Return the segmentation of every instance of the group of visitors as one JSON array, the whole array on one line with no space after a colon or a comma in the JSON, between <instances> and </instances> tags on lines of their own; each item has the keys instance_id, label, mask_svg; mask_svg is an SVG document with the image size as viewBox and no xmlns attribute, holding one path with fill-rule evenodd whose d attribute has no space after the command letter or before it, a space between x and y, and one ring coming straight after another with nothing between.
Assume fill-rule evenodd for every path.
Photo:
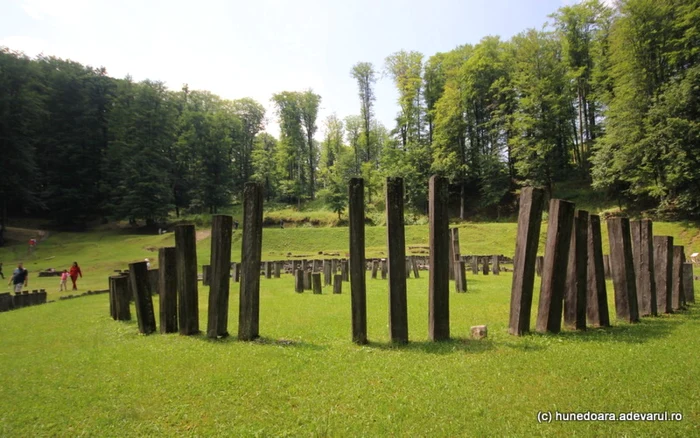
<instances>
[{"instance_id":1,"label":"group of visitors","mask_svg":"<svg viewBox=\"0 0 700 438\"><path fill-rule=\"evenodd\" d=\"M19 262L17 267L13 272L8 285L12 285L14 293L18 293L22 291L22 289L28 287L28 281L29 275L28 270L24 268L23 263ZM82 272L77 262L73 262L73 263L69 270L64 269L60 278L60 291L67 291L67 281L69 277L72 282L72 289L77 291L77 281L78 277L82 277ZM2 273L2 263L0 263L0 274L4 280L5 276Z\"/></svg>"}]
</instances>

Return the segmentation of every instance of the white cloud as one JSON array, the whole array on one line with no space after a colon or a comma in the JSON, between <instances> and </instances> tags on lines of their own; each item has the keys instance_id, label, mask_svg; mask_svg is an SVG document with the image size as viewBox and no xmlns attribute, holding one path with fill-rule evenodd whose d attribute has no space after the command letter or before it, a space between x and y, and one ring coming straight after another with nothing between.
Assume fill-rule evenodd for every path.
<instances>
[{"instance_id":1,"label":"white cloud","mask_svg":"<svg viewBox=\"0 0 700 438\"><path fill-rule=\"evenodd\" d=\"M53 19L57 19L66 24L77 24L81 22L86 15L85 13L90 6L89 0L23 0L21 4L24 11L31 17L37 20Z\"/></svg>"}]
</instances>

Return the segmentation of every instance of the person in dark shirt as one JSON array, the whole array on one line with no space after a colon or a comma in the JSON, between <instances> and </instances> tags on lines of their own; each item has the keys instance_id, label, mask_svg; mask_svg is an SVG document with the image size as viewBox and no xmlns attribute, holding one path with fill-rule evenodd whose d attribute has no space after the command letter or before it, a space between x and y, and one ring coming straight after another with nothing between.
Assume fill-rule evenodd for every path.
<instances>
[{"instance_id":1,"label":"person in dark shirt","mask_svg":"<svg viewBox=\"0 0 700 438\"><path fill-rule=\"evenodd\" d=\"M21 292L23 286L26 287L28 286L28 271L23 268L23 264L19 263L16 269L15 269L8 285L11 284L14 286L14 292L17 293Z\"/></svg>"}]
</instances>

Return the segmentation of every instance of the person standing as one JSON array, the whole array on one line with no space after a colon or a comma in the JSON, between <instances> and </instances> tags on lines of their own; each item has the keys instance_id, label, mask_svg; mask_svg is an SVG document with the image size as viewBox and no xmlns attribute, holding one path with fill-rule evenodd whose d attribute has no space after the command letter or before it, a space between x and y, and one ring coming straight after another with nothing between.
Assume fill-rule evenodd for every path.
<instances>
[{"instance_id":1,"label":"person standing","mask_svg":"<svg viewBox=\"0 0 700 438\"><path fill-rule=\"evenodd\" d=\"M70 269L69 274L70 277L72 281L73 286L73 290L77 290L77 287L76 282L79 275L82 279L82 273L80 268L77 263L74 260L73 264Z\"/></svg>"},{"instance_id":2,"label":"person standing","mask_svg":"<svg viewBox=\"0 0 700 438\"><path fill-rule=\"evenodd\" d=\"M22 287L28 287L28 271L23 268L23 264L19 263L17 267L14 271L12 277L8 283L8 285L13 284L14 288L14 293L19 293L22 291Z\"/></svg>"},{"instance_id":3,"label":"person standing","mask_svg":"<svg viewBox=\"0 0 700 438\"><path fill-rule=\"evenodd\" d=\"M67 280L69 276L69 275L68 271L64 269L61 275L60 286L60 291L67 291Z\"/></svg>"}]
</instances>

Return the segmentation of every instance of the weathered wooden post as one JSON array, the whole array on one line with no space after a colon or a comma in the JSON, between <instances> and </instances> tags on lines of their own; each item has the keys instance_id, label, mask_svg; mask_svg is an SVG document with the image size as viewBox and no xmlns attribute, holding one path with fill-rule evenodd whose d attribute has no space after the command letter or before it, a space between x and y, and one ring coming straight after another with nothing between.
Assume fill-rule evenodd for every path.
<instances>
[{"instance_id":1,"label":"weathered wooden post","mask_svg":"<svg viewBox=\"0 0 700 438\"><path fill-rule=\"evenodd\" d=\"M648 219L630 222L634 266L636 277L636 283L638 307L640 316L657 315L657 305L653 253L653 242L652 221Z\"/></svg>"},{"instance_id":2,"label":"weathered wooden post","mask_svg":"<svg viewBox=\"0 0 700 438\"><path fill-rule=\"evenodd\" d=\"M455 262L455 271L456 269L455 277L459 276L462 280L458 285L455 281L455 287L459 286L459 289L455 289L457 293L462 293L467 292L466 264L464 260L460 260Z\"/></svg>"},{"instance_id":3,"label":"weathered wooden post","mask_svg":"<svg viewBox=\"0 0 700 438\"><path fill-rule=\"evenodd\" d=\"M205 287L210 285L210 265L203 265L202 268L202 283Z\"/></svg>"},{"instance_id":4,"label":"weathered wooden post","mask_svg":"<svg viewBox=\"0 0 700 438\"><path fill-rule=\"evenodd\" d=\"M240 263L237 263L233 262L232 265L232 278L234 282L238 283L240 280Z\"/></svg>"},{"instance_id":5,"label":"weathered wooden post","mask_svg":"<svg viewBox=\"0 0 700 438\"><path fill-rule=\"evenodd\" d=\"M479 270L478 267L478 256L474 255L473 254L470 258L471 270L474 275L478 275Z\"/></svg>"},{"instance_id":6,"label":"weathered wooden post","mask_svg":"<svg viewBox=\"0 0 700 438\"><path fill-rule=\"evenodd\" d=\"M485 276L489 274L489 259L487 256L483 256L485 257L482 257L482 272Z\"/></svg>"},{"instance_id":7,"label":"weathered wooden post","mask_svg":"<svg viewBox=\"0 0 700 438\"><path fill-rule=\"evenodd\" d=\"M451 240L450 235L448 211L448 191L447 180L434 174L429 181L429 234L430 256L429 263L431 268L429 272L429 340L434 341L448 340L450 336L449 313L449 271L454 271L455 261L449 259L449 245L454 244L455 234L458 240L458 230L453 229Z\"/></svg>"},{"instance_id":8,"label":"weathered wooden post","mask_svg":"<svg viewBox=\"0 0 700 438\"><path fill-rule=\"evenodd\" d=\"M493 255L492 258L492 273L495 275L500 275L500 262L499 255Z\"/></svg>"},{"instance_id":9,"label":"weathered wooden post","mask_svg":"<svg viewBox=\"0 0 700 438\"><path fill-rule=\"evenodd\" d=\"M150 287L151 287L151 291L153 295L160 295L159 273L159 269L149 269L148 271Z\"/></svg>"},{"instance_id":10,"label":"weathered wooden post","mask_svg":"<svg viewBox=\"0 0 700 438\"><path fill-rule=\"evenodd\" d=\"M406 293L405 252L404 207L404 195L403 178L389 177L386 180L386 197L386 219L388 258L389 295L389 329L392 342L403 343L408 343L407 299ZM432 265L431 270L436 269Z\"/></svg>"},{"instance_id":11,"label":"weathered wooden post","mask_svg":"<svg viewBox=\"0 0 700 438\"><path fill-rule=\"evenodd\" d=\"M321 278L321 274L319 273L312 273L312 285L313 293L316 294L322 294Z\"/></svg>"},{"instance_id":12,"label":"weathered wooden post","mask_svg":"<svg viewBox=\"0 0 700 438\"><path fill-rule=\"evenodd\" d=\"M333 276L337 273L338 269L338 260L336 259L331 259L331 272Z\"/></svg>"},{"instance_id":13,"label":"weathered wooden post","mask_svg":"<svg viewBox=\"0 0 700 438\"><path fill-rule=\"evenodd\" d=\"M655 283L657 295L657 309L659 313L672 313L673 305L672 301L673 293L673 237L669 236L653 236L655 274Z\"/></svg>"},{"instance_id":14,"label":"weathered wooden post","mask_svg":"<svg viewBox=\"0 0 700 438\"><path fill-rule=\"evenodd\" d=\"M636 278L633 261L631 243L629 218L612 218L607 220L608 231L610 246L610 264L615 292L615 296L616 314L619 319L623 319L629 322L639 322L636 287Z\"/></svg>"},{"instance_id":15,"label":"weathered wooden post","mask_svg":"<svg viewBox=\"0 0 700 438\"><path fill-rule=\"evenodd\" d=\"M360 178L351 178L349 184L349 233L351 293L352 335L353 342L360 344L367 344L366 286L365 237L364 219L365 215L364 206L364 180Z\"/></svg>"},{"instance_id":16,"label":"weathered wooden post","mask_svg":"<svg viewBox=\"0 0 700 438\"><path fill-rule=\"evenodd\" d=\"M409 257L406 257L405 260L405 267L406 277L407 279L410 278L411 268Z\"/></svg>"},{"instance_id":17,"label":"weathered wooden post","mask_svg":"<svg viewBox=\"0 0 700 438\"><path fill-rule=\"evenodd\" d=\"M118 275L110 277L110 282L113 286L115 290L115 319L119 321L127 321L131 320L130 305L129 286L128 288L129 279L127 276L121 275Z\"/></svg>"},{"instance_id":18,"label":"weathered wooden post","mask_svg":"<svg viewBox=\"0 0 700 438\"><path fill-rule=\"evenodd\" d=\"M563 294L565 290L570 243L575 211L575 207L573 203L557 199L551 199L550 203L547 236L544 259L536 331L541 332L559 333L561 329Z\"/></svg>"},{"instance_id":19,"label":"weathered wooden post","mask_svg":"<svg viewBox=\"0 0 700 438\"><path fill-rule=\"evenodd\" d=\"M129 264L129 279L131 283L134 294L135 305L139 329L139 333L148 334L156 332L156 325L154 312L147 269L147 263L144 261Z\"/></svg>"},{"instance_id":20,"label":"weathered wooden post","mask_svg":"<svg viewBox=\"0 0 700 438\"><path fill-rule=\"evenodd\" d=\"M233 225L233 217L224 215L213 215L212 220L211 248L210 290L209 295L207 337L214 339L221 337L225 337L229 335L227 327L228 319L230 284L231 244Z\"/></svg>"},{"instance_id":21,"label":"weathered wooden post","mask_svg":"<svg viewBox=\"0 0 700 438\"><path fill-rule=\"evenodd\" d=\"M580 330L586 330L587 290L588 246L588 212L583 210L578 210L574 219L569 253L567 278L564 305L564 319L566 326Z\"/></svg>"},{"instance_id":22,"label":"weathered wooden post","mask_svg":"<svg viewBox=\"0 0 700 438\"><path fill-rule=\"evenodd\" d=\"M267 279L271 279L272 277L272 268L271 261L265 261L264 264L264 268L265 278Z\"/></svg>"},{"instance_id":23,"label":"weathered wooden post","mask_svg":"<svg viewBox=\"0 0 700 438\"><path fill-rule=\"evenodd\" d=\"M332 285L332 274L333 276L331 269L331 261L327 259L323 260L324 283L324 284L328 286Z\"/></svg>"},{"instance_id":24,"label":"weathered wooden post","mask_svg":"<svg viewBox=\"0 0 700 438\"><path fill-rule=\"evenodd\" d=\"M341 273L343 277L343 281L349 282L348 281L350 280L349 271L349 260L345 259L343 259L341 265Z\"/></svg>"},{"instance_id":25,"label":"weathered wooden post","mask_svg":"<svg viewBox=\"0 0 700 438\"><path fill-rule=\"evenodd\" d=\"M311 290L312 288L311 281L312 275L311 271L305 270L303 275L303 284L304 290Z\"/></svg>"},{"instance_id":26,"label":"weathered wooden post","mask_svg":"<svg viewBox=\"0 0 700 438\"><path fill-rule=\"evenodd\" d=\"M371 277L372 279L376 279L377 277L377 273L379 266L379 262L377 259L373 259L375 260L372 260L372 270Z\"/></svg>"},{"instance_id":27,"label":"weathered wooden post","mask_svg":"<svg viewBox=\"0 0 700 438\"><path fill-rule=\"evenodd\" d=\"M544 198L543 190L530 187L526 187L521 190L514 263L510 308L509 329L510 334L519 336L530 331L530 318L533 294L535 270L535 263L537 256Z\"/></svg>"},{"instance_id":28,"label":"weathered wooden post","mask_svg":"<svg viewBox=\"0 0 700 438\"><path fill-rule=\"evenodd\" d=\"M178 324L177 283L176 256L176 247L163 247L159 249L159 301L160 333L174 333L178 331Z\"/></svg>"},{"instance_id":29,"label":"weathered wooden post","mask_svg":"<svg viewBox=\"0 0 700 438\"><path fill-rule=\"evenodd\" d=\"M342 278L342 274L334 274L333 293L336 294L341 294L342 292L342 282L343 282Z\"/></svg>"},{"instance_id":30,"label":"weathered wooden post","mask_svg":"<svg viewBox=\"0 0 700 438\"><path fill-rule=\"evenodd\" d=\"M683 273L683 265L685 261L684 250L684 246L673 246L673 279L672 302L672 308L674 311L681 310L684 306L684 302Z\"/></svg>"},{"instance_id":31,"label":"weathered wooden post","mask_svg":"<svg viewBox=\"0 0 700 438\"><path fill-rule=\"evenodd\" d=\"M300 269L296 269L295 274L295 292L299 293L303 293L304 291L304 271Z\"/></svg>"},{"instance_id":32,"label":"weathered wooden post","mask_svg":"<svg viewBox=\"0 0 700 438\"><path fill-rule=\"evenodd\" d=\"M116 298L115 289L113 283L111 275L108 279L109 287L109 307L110 317L116 321Z\"/></svg>"},{"instance_id":33,"label":"weathered wooden post","mask_svg":"<svg viewBox=\"0 0 700 438\"><path fill-rule=\"evenodd\" d=\"M535 267L537 276L540 277L542 276L542 272L544 261L544 256L537 256L536 258L536 262Z\"/></svg>"},{"instance_id":34,"label":"weathered wooden post","mask_svg":"<svg viewBox=\"0 0 700 438\"><path fill-rule=\"evenodd\" d=\"M588 292L587 299L587 315L589 323L597 327L607 327L610 325L606 286L603 263L602 244L600 217L597 215L590 215L589 220L588 243L588 270L587 274L588 278L587 285Z\"/></svg>"},{"instance_id":35,"label":"weathered wooden post","mask_svg":"<svg viewBox=\"0 0 700 438\"><path fill-rule=\"evenodd\" d=\"M259 183L248 183L244 185L243 204L244 211L241 262L242 268L240 288L238 340L249 341L259 338L260 269L262 242L262 211L263 199L262 195L263 189Z\"/></svg>"},{"instance_id":36,"label":"weathered wooden post","mask_svg":"<svg viewBox=\"0 0 700 438\"><path fill-rule=\"evenodd\" d=\"M388 263L386 259L382 259L381 262L381 279L387 279L388 269Z\"/></svg>"},{"instance_id":37,"label":"weathered wooden post","mask_svg":"<svg viewBox=\"0 0 700 438\"><path fill-rule=\"evenodd\" d=\"M466 282L466 278L460 276L460 272L458 262L460 258L459 232L459 228L451 228L448 235L449 241L449 255L448 262L450 273L449 279L455 281L455 286L456 290L461 291L463 287L462 284Z\"/></svg>"},{"instance_id":38,"label":"weathered wooden post","mask_svg":"<svg viewBox=\"0 0 700 438\"><path fill-rule=\"evenodd\" d=\"M418 278L420 277L419 272L419 270L416 258L415 256L410 256L410 263L413 271L414 277L414 278Z\"/></svg>"},{"instance_id":39,"label":"weathered wooden post","mask_svg":"<svg viewBox=\"0 0 700 438\"><path fill-rule=\"evenodd\" d=\"M200 332L199 327L197 262L195 225L175 225L176 261L178 298L179 331L181 335L194 335Z\"/></svg>"},{"instance_id":40,"label":"weathered wooden post","mask_svg":"<svg viewBox=\"0 0 700 438\"><path fill-rule=\"evenodd\" d=\"M280 278L281 272L281 268L282 262L280 261L275 261L274 263L273 261L274 274L274 278Z\"/></svg>"},{"instance_id":41,"label":"weathered wooden post","mask_svg":"<svg viewBox=\"0 0 700 438\"><path fill-rule=\"evenodd\" d=\"M683 263L683 287L686 300L689 303L695 303L694 294L694 286L693 267L692 263Z\"/></svg>"}]
</instances>

